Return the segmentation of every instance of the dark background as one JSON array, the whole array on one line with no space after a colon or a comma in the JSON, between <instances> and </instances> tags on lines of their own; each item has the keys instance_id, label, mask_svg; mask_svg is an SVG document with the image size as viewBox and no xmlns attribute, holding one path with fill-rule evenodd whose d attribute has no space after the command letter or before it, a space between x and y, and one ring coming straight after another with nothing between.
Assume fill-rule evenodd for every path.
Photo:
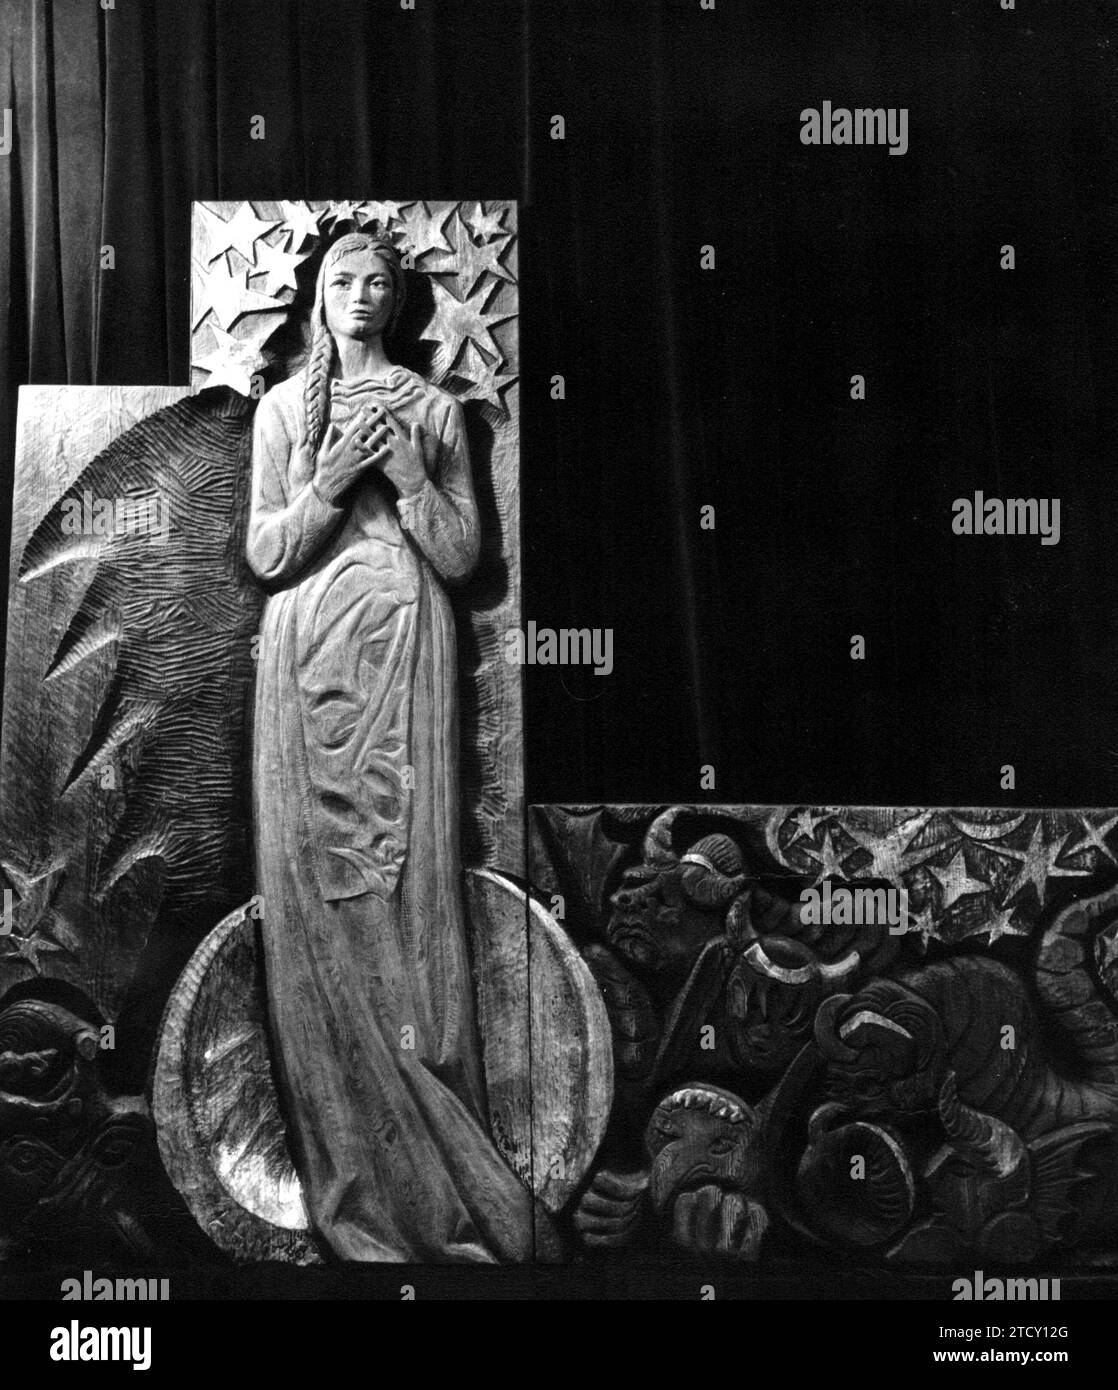
<instances>
[{"instance_id":1,"label":"dark background","mask_svg":"<svg viewBox=\"0 0 1118 1390\"><path fill-rule=\"evenodd\" d=\"M1118 430L1116 10L1110 3L886 0L774 5L753 0L639 0L417 0L414 13L394 1L136 0L5 0L0 7L0 105L15 108L16 150L0 163L0 351L6 382L0 409L0 536L8 537L16 388L20 382L186 383L190 201L195 198L518 197L522 207L524 621L614 629L614 671L526 668L529 799L1118 805L1114 455ZM979 489L989 496L1060 497L1062 540L953 536L950 503ZM909 108L909 152L800 145L800 109L834 105ZM98 270L100 244L116 247L116 270ZM866 375L867 400L850 400L851 374ZM701 505L716 506L717 530L699 530ZM1015 245L1017 270L998 269L1002 244ZM550 400L551 374L566 376L567 400ZM266 116L267 140L249 140L252 115ZM865 635L867 660L850 661L852 634ZM566 141L549 139L551 115L566 117ZM1016 766L1016 790L999 788L1003 763ZM704 243L716 246L716 270L699 269ZM715 765L715 788L700 789L700 765Z\"/></svg>"}]
</instances>

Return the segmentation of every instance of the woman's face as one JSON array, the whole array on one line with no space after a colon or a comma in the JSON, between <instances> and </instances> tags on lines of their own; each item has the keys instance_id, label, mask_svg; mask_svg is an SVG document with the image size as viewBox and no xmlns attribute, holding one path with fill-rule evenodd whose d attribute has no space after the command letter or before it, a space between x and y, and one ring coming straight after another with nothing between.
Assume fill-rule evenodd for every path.
<instances>
[{"instance_id":1,"label":"woman's face","mask_svg":"<svg viewBox=\"0 0 1118 1390\"><path fill-rule=\"evenodd\" d=\"M364 340L380 335L390 321L395 297L391 274L384 259L371 249L352 251L338 258L327 270L324 285L324 304L326 324L332 335Z\"/></svg>"}]
</instances>

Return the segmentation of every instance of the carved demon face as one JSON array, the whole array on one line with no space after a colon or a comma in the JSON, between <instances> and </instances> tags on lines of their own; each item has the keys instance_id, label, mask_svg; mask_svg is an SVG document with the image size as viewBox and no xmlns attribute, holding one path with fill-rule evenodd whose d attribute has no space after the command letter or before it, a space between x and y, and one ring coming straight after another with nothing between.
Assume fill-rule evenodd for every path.
<instances>
[{"instance_id":1,"label":"carved demon face","mask_svg":"<svg viewBox=\"0 0 1118 1390\"><path fill-rule=\"evenodd\" d=\"M746 884L741 854L736 844L724 834L711 834L696 841L682 857L671 846L670 834L675 808L657 818L645 839L643 864L626 870L621 886L611 897L612 914L605 930L610 943L627 961L654 972L683 972L691 966L705 944L723 932L727 909Z\"/></svg>"},{"instance_id":2,"label":"carved demon face","mask_svg":"<svg viewBox=\"0 0 1118 1390\"><path fill-rule=\"evenodd\" d=\"M91 1027L57 1005L26 999L0 1012L0 1226L10 1231L39 1199L57 1184L91 1124L108 1113L108 1106L100 1090L91 1058L97 1054L97 1034Z\"/></svg>"},{"instance_id":3,"label":"carved demon face","mask_svg":"<svg viewBox=\"0 0 1118 1390\"><path fill-rule=\"evenodd\" d=\"M647 1075L653 1065L659 1040L659 1030L654 1009L646 990L630 971L606 948L595 943L585 948L584 957L602 994L611 1025L615 1066L622 1076L635 1079Z\"/></svg>"},{"instance_id":4,"label":"carved demon face","mask_svg":"<svg viewBox=\"0 0 1118 1390\"><path fill-rule=\"evenodd\" d=\"M944 1074L946 1059L942 1030L936 1015L927 1002L897 981L876 980L853 995L835 995L825 1001L816 1015L815 1038L828 1063L828 1088L831 1095L857 1113L913 1116L934 1110Z\"/></svg>"},{"instance_id":5,"label":"carved demon face","mask_svg":"<svg viewBox=\"0 0 1118 1390\"><path fill-rule=\"evenodd\" d=\"M729 1092L713 1086L694 1084L681 1089L664 1098L657 1107L646 1130L645 1143L652 1162L649 1192L654 1209L661 1212L677 1194L711 1184L732 1191L756 1193L760 1186L759 1119L756 1111Z\"/></svg>"},{"instance_id":6,"label":"carved demon face","mask_svg":"<svg viewBox=\"0 0 1118 1390\"><path fill-rule=\"evenodd\" d=\"M735 1064L745 1070L768 1075L784 1072L809 1036L824 985L817 960L808 946L783 938L771 937L750 944L736 964L727 983L726 1002L730 1052Z\"/></svg>"},{"instance_id":7,"label":"carved demon face","mask_svg":"<svg viewBox=\"0 0 1118 1390\"><path fill-rule=\"evenodd\" d=\"M706 943L720 933L723 915L720 911L694 905L684 892L682 866L663 869L642 866L626 870L621 888L610 898L613 911L606 929L607 938L619 953L634 964L656 972L686 970Z\"/></svg>"}]
</instances>

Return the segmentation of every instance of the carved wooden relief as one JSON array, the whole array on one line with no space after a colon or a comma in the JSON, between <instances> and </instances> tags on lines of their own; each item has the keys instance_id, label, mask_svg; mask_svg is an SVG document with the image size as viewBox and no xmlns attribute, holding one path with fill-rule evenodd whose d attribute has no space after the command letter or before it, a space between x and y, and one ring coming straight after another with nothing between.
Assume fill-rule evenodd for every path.
<instances>
[{"instance_id":1,"label":"carved wooden relief","mask_svg":"<svg viewBox=\"0 0 1118 1390\"><path fill-rule=\"evenodd\" d=\"M966 1261L1084 1268L1111 1262L1118 1237L1113 1218L1118 1125L1118 997L1114 970L1118 922L1118 865L1111 842L1118 818L1109 811L1024 811L771 806L533 807L532 873L546 900L562 906L568 931L598 983L611 1022L616 1094L607 1135L571 1221L586 1251L677 1252L753 1263L771 1257L871 1259L887 1265L963 1267Z\"/></svg>"},{"instance_id":2,"label":"carved wooden relief","mask_svg":"<svg viewBox=\"0 0 1118 1390\"><path fill-rule=\"evenodd\" d=\"M5 729L5 863L13 921L0 961L7 979L74 1007L79 1024L114 1035L101 1067L136 1098L155 1048L151 1090L162 1161L205 1236L238 1259L524 1260L562 1245L555 1220L588 1169L609 1113L610 1065L605 1016L588 971L555 923L495 868L522 873L519 677L501 658L500 633L518 620L515 206L480 203L196 204L194 226L193 397L180 390L27 392L22 422ZM531 1058L528 1036L553 1014L570 1033L563 1048ZM339 1165L369 1193L338 1208L328 1177ZM363 354L372 301L384 305L373 358ZM531 940L545 993L530 1003ZM335 981L308 1003L313 980Z\"/></svg>"},{"instance_id":3,"label":"carved wooden relief","mask_svg":"<svg viewBox=\"0 0 1118 1390\"><path fill-rule=\"evenodd\" d=\"M509 201L262 201L195 204L192 237L191 363L194 388L225 385L248 396L295 374L311 350L307 327L313 305L314 280L325 246L347 232L383 233L401 254L407 286L405 309L391 336L393 358L462 403L479 518L480 557L469 582L454 594L459 640L464 855L470 864L515 868L523 857L520 673L503 661L502 634L519 624L519 387L517 207Z\"/></svg>"},{"instance_id":4,"label":"carved wooden relief","mask_svg":"<svg viewBox=\"0 0 1118 1390\"><path fill-rule=\"evenodd\" d=\"M5 910L0 941L0 1237L39 1251L65 1249L68 1237L111 1252L214 1249L236 1261L517 1263L680 1256L762 1267L770 1257L941 1269L966 1260L1084 1269L1113 1262L1118 1110L1118 814L1101 810L672 805L535 806L523 825L518 678L500 639L518 621L516 211L510 203L244 203L195 206L193 388L24 388L14 509L0 823Z\"/></svg>"}]
</instances>

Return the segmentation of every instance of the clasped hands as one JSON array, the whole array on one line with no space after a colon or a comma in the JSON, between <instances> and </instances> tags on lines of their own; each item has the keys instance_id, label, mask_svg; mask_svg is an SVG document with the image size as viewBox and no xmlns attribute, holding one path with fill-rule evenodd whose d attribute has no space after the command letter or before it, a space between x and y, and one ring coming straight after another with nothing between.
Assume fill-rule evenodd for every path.
<instances>
[{"instance_id":1,"label":"clasped hands","mask_svg":"<svg viewBox=\"0 0 1118 1390\"><path fill-rule=\"evenodd\" d=\"M312 464L309 458L309 446L305 437L299 444L302 465L311 478L314 491L324 502L337 506L347 489L371 468L378 468L394 483L402 498L418 494L428 478L425 463L423 433L417 423L409 427L384 405L369 405L356 412L344 431L330 425Z\"/></svg>"}]
</instances>

